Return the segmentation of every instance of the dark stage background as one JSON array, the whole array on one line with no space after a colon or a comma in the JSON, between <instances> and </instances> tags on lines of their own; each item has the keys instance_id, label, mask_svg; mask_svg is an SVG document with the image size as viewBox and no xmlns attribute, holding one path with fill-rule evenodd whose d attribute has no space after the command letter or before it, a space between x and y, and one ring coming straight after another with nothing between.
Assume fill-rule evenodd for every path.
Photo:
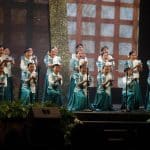
<instances>
[{"instance_id":1,"label":"dark stage background","mask_svg":"<svg viewBox=\"0 0 150 150\"><path fill-rule=\"evenodd\" d=\"M141 0L140 9L139 27L139 58L142 60L143 64L143 70L141 74L141 78L140 83L141 81L141 87L143 95L144 103L145 101L146 90L147 84L148 68L146 64L146 62L149 58L150 60L150 36L149 38L150 34L150 1L148 0Z\"/></svg>"}]
</instances>

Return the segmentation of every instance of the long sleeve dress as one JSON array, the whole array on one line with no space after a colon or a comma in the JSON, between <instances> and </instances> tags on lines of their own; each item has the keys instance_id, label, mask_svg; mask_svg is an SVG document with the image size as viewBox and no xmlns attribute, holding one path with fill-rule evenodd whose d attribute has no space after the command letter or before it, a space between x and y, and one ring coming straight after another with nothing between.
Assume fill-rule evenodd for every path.
<instances>
[{"instance_id":1,"label":"long sleeve dress","mask_svg":"<svg viewBox=\"0 0 150 150\"><path fill-rule=\"evenodd\" d=\"M122 94L122 109L126 109L125 108L130 111L134 110L135 108L136 110L136 100L135 102L136 98L136 94L135 90L136 86L136 81L133 77L132 75L130 76L126 76L122 78L122 83L123 87Z\"/></svg>"},{"instance_id":2,"label":"long sleeve dress","mask_svg":"<svg viewBox=\"0 0 150 150\"><path fill-rule=\"evenodd\" d=\"M54 72L48 75L48 83L47 92L48 98L47 96L47 101L50 101L55 104L59 106L61 106L63 104L62 101L62 91L61 87L63 82L62 80L62 76L58 73L59 74L55 74ZM61 80L58 80L59 77Z\"/></svg>"},{"instance_id":3,"label":"long sleeve dress","mask_svg":"<svg viewBox=\"0 0 150 150\"><path fill-rule=\"evenodd\" d=\"M146 110L149 111L150 111L150 60L147 61L147 67L148 65L149 72L147 80L147 86L146 99Z\"/></svg>"},{"instance_id":4,"label":"long sleeve dress","mask_svg":"<svg viewBox=\"0 0 150 150\"><path fill-rule=\"evenodd\" d=\"M8 100L7 99L6 93L7 83L7 75L4 73L0 75L0 101Z\"/></svg>"},{"instance_id":5,"label":"long sleeve dress","mask_svg":"<svg viewBox=\"0 0 150 150\"><path fill-rule=\"evenodd\" d=\"M97 89L93 105L94 109L101 111L105 111L112 110L111 97L111 86L112 86L111 82L108 81L111 80L112 80L112 76L111 73L106 74L108 75L102 74L98 74L97 77ZM107 83L104 88L103 84L107 82Z\"/></svg>"},{"instance_id":6,"label":"long sleeve dress","mask_svg":"<svg viewBox=\"0 0 150 150\"><path fill-rule=\"evenodd\" d=\"M87 74L83 74L80 72L78 73L73 75L75 86L74 90L69 102L68 101L67 109L70 111L81 111L87 108L87 96L85 92L85 90L87 86L84 82L83 84L83 82L85 78L84 76L88 75Z\"/></svg>"},{"instance_id":7,"label":"long sleeve dress","mask_svg":"<svg viewBox=\"0 0 150 150\"><path fill-rule=\"evenodd\" d=\"M22 103L25 104L27 104L35 102L36 92L37 77L38 78L37 72L33 71L33 72L26 71L22 73L22 79L21 94L21 98L20 98Z\"/></svg>"},{"instance_id":8,"label":"long sleeve dress","mask_svg":"<svg viewBox=\"0 0 150 150\"><path fill-rule=\"evenodd\" d=\"M139 109L139 106L142 105L142 95L140 86L139 82L140 74L138 68L136 66L139 64L141 64L141 61L136 59L134 60L128 60L126 63L129 69L130 68L131 68L133 72L133 78L136 79L135 82L136 85L134 89L135 89L135 109Z\"/></svg>"},{"instance_id":9,"label":"long sleeve dress","mask_svg":"<svg viewBox=\"0 0 150 150\"><path fill-rule=\"evenodd\" d=\"M46 54L44 58L44 62L46 66L47 69L44 83L43 92L42 100L43 102L48 100L47 90L48 86L48 77L51 73L52 74L53 71L52 66L49 65L52 65L57 62L60 64L61 62L61 57L60 56L56 56L52 57L48 54Z\"/></svg>"}]
</instances>

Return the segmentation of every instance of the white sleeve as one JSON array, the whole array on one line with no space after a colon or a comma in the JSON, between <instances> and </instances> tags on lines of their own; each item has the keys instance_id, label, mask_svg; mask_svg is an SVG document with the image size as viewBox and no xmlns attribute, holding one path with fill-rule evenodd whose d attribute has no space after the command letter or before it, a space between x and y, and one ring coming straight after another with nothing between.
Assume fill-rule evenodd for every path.
<instances>
[{"instance_id":1,"label":"white sleeve","mask_svg":"<svg viewBox=\"0 0 150 150\"><path fill-rule=\"evenodd\" d=\"M49 84L54 84L54 81L51 74L48 76L48 80Z\"/></svg>"},{"instance_id":2,"label":"white sleeve","mask_svg":"<svg viewBox=\"0 0 150 150\"><path fill-rule=\"evenodd\" d=\"M7 77L5 77L4 84L5 82L4 87L7 87Z\"/></svg>"},{"instance_id":3,"label":"white sleeve","mask_svg":"<svg viewBox=\"0 0 150 150\"><path fill-rule=\"evenodd\" d=\"M24 62L24 61L21 57L20 69L23 71L27 71L27 67Z\"/></svg>"}]
</instances>

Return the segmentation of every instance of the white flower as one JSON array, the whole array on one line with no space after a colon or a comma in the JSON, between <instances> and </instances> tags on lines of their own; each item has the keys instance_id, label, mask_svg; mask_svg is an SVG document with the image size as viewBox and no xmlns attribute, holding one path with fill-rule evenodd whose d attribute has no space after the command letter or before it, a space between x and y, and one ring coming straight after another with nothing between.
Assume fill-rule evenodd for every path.
<instances>
[{"instance_id":1,"label":"white flower","mask_svg":"<svg viewBox=\"0 0 150 150\"><path fill-rule=\"evenodd\" d=\"M74 121L74 123L79 124L83 124L83 122L77 118L75 118Z\"/></svg>"}]
</instances>

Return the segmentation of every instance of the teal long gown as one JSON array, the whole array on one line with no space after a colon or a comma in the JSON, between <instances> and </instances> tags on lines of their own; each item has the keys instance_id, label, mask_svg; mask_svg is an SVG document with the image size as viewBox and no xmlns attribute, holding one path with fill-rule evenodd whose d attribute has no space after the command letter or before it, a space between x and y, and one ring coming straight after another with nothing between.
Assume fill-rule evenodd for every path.
<instances>
[{"instance_id":1,"label":"teal long gown","mask_svg":"<svg viewBox=\"0 0 150 150\"><path fill-rule=\"evenodd\" d=\"M75 87L73 91L73 93L71 97L69 103L68 101L67 109L70 111L81 111L85 109L86 109L87 105L87 97L85 91L86 86L78 86L79 83L83 81L84 77L85 76L81 73L76 73L78 74L74 74L73 76L75 83Z\"/></svg>"},{"instance_id":2,"label":"teal long gown","mask_svg":"<svg viewBox=\"0 0 150 150\"><path fill-rule=\"evenodd\" d=\"M97 87L97 91L95 96L94 103L92 104L94 108L95 109L101 111L105 111L112 110L111 97L111 85L112 84L108 83L105 89L102 84L108 80L112 79L112 77L110 73L106 74L108 75L102 74L99 73L97 76L97 80L98 82Z\"/></svg>"},{"instance_id":3,"label":"teal long gown","mask_svg":"<svg viewBox=\"0 0 150 150\"><path fill-rule=\"evenodd\" d=\"M136 108L136 100L135 102L136 98L136 91L135 93L136 82L133 77L134 76L130 76L126 77L126 76L122 78L123 85L122 98L123 96L122 103L122 109L128 108L126 109L130 111L137 109Z\"/></svg>"},{"instance_id":4,"label":"teal long gown","mask_svg":"<svg viewBox=\"0 0 150 150\"><path fill-rule=\"evenodd\" d=\"M59 78L63 79L61 78L63 77L59 74L55 74L54 72L50 74L49 73L48 80L47 95L47 101L49 101L59 106L61 106L63 104L62 101L62 89L61 91L62 80L60 81L55 81Z\"/></svg>"},{"instance_id":5,"label":"teal long gown","mask_svg":"<svg viewBox=\"0 0 150 150\"><path fill-rule=\"evenodd\" d=\"M147 86L146 99L146 110L149 111L150 111L150 60L147 61L147 67L148 65L149 72L147 80Z\"/></svg>"}]
</instances>

